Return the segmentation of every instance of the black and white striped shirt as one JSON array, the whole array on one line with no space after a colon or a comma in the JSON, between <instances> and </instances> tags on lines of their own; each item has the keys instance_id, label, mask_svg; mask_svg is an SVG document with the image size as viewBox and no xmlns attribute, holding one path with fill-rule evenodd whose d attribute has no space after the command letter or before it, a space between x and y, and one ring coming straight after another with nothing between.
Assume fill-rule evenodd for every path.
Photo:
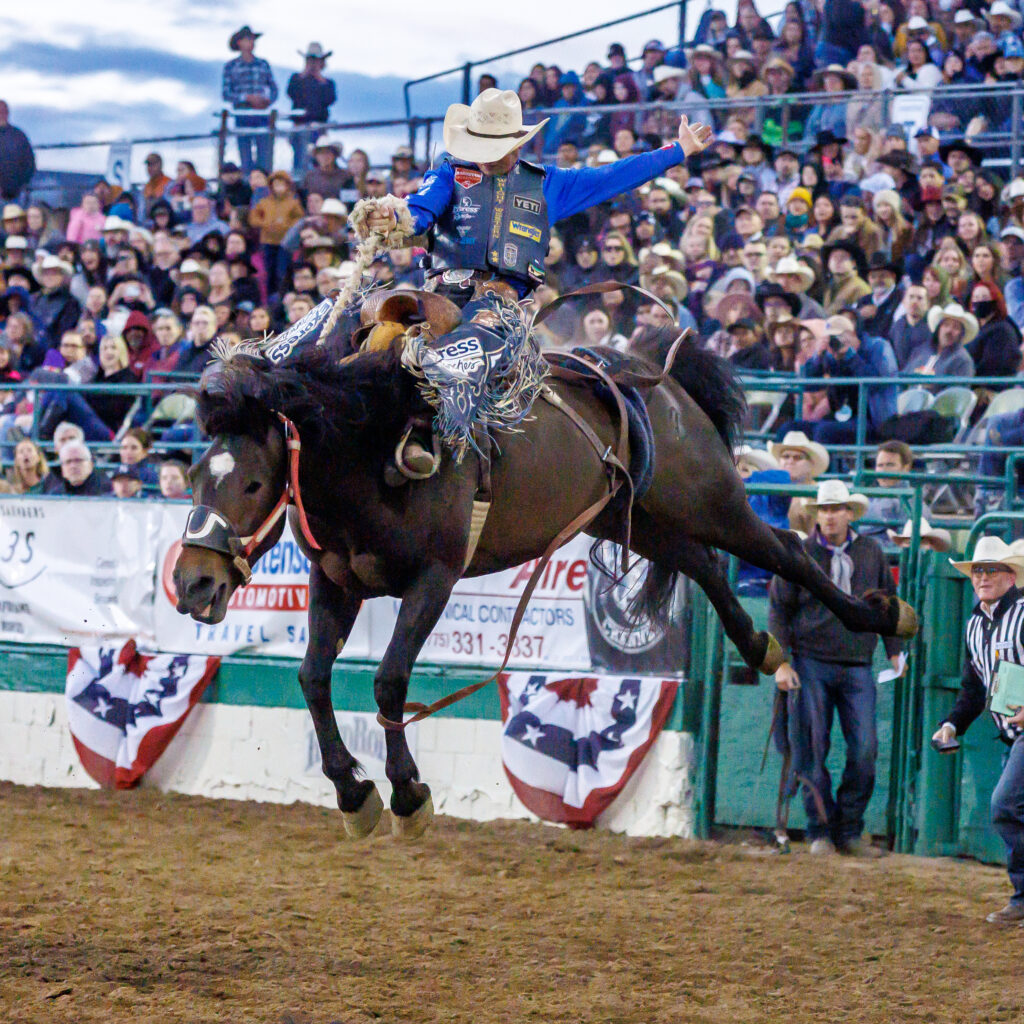
<instances>
[{"instance_id":1,"label":"black and white striped shirt","mask_svg":"<svg viewBox=\"0 0 1024 1024\"><path fill-rule=\"evenodd\" d=\"M989 613L978 602L966 626L966 661L959 695L953 710L946 720L955 726L959 736L983 710L998 667L999 659L1018 665L1024 665L1024 592L1014 586L1005 594ZM992 716L1005 742L1011 743L1023 731L1018 727L1007 724L1006 716L993 712Z\"/></svg>"}]
</instances>

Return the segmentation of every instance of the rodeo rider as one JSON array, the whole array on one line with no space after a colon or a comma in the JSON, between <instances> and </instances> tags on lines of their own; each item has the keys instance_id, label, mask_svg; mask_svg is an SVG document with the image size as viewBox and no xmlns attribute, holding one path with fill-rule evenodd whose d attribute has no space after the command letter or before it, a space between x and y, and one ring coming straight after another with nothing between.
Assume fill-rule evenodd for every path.
<instances>
[{"instance_id":1,"label":"rodeo rider","mask_svg":"<svg viewBox=\"0 0 1024 1024\"><path fill-rule=\"evenodd\" d=\"M1016 665L1024 664L1024 559L997 537L981 537L972 560L950 563L969 578L978 601L965 629L966 655L960 690L953 707L932 738L934 743L945 744L962 735L983 710L1001 658ZM1024 707L1010 717L991 712L1001 740L1006 744L1002 773L991 796L991 821L1006 845L1008 873L1014 892L1006 906L987 915L988 923L1024 926L1024 740Z\"/></svg>"},{"instance_id":2,"label":"rodeo rider","mask_svg":"<svg viewBox=\"0 0 1024 1024\"><path fill-rule=\"evenodd\" d=\"M446 113L443 134L447 154L439 166L427 173L419 190L407 199L416 235L430 232L432 256L427 288L446 295L462 307L472 296L476 282L495 278L509 283L522 298L543 281L551 224L635 188L706 148L712 136L711 128L680 117L678 140L655 151L634 155L601 167L573 169L540 166L520 159L520 151L548 122L525 127L519 97L511 90L486 89L470 105L452 104ZM421 478L435 467L432 455L421 445L410 440L403 454L404 466ZM377 207L367 215L366 230L386 236L399 225L394 211Z\"/></svg>"}]
</instances>

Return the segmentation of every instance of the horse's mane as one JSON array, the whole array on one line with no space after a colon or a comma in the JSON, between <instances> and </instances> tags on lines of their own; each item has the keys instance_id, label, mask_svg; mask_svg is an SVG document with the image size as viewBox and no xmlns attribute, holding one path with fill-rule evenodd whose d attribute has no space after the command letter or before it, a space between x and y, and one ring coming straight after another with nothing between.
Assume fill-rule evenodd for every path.
<instances>
[{"instance_id":1,"label":"horse's mane","mask_svg":"<svg viewBox=\"0 0 1024 1024\"><path fill-rule=\"evenodd\" d=\"M260 355L239 355L208 365L196 391L198 421L207 435L242 435L262 441L279 412L291 419L301 431L304 444L335 445L363 437L367 431L389 438L417 402L413 378L401 368L393 350L364 354L339 362L336 353L326 346L313 346L276 365Z\"/></svg>"}]
</instances>

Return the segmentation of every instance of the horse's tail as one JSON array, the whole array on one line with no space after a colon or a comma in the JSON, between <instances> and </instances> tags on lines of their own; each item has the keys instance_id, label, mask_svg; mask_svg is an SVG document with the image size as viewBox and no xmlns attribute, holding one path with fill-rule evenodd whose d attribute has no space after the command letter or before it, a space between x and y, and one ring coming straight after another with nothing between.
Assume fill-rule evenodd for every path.
<instances>
[{"instance_id":1,"label":"horse's tail","mask_svg":"<svg viewBox=\"0 0 1024 1024\"><path fill-rule=\"evenodd\" d=\"M640 588L629 602L628 611L629 618L635 623L646 620L666 630L670 624L670 614L678 573L656 562L648 562L645 576Z\"/></svg>"},{"instance_id":2,"label":"horse's tail","mask_svg":"<svg viewBox=\"0 0 1024 1024\"><path fill-rule=\"evenodd\" d=\"M737 376L728 361L701 346L698 336L691 334L680 345L670 371L672 377L687 393L708 417L730 451L741 430L747 407L745 396ZM654 344L662 362L676 336L675 329L660 328L651 331L648 340Z\"/></svg>"}]
</instances>

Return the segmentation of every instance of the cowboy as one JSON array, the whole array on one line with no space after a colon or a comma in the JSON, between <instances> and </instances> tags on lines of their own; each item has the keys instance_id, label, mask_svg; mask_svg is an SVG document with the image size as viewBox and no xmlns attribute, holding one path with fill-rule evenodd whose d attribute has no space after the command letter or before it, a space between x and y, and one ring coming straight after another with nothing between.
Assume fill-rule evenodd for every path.
<instances>
[{"instance_id":1,"label":"cowboy","mask_svg":"<svg viewBox=\"0 0 1024 1024\"><path fill-rule=\"evenodd\" d=\"M927 325L932 334L931 338L912 352L904 372L934 376L952 376L969 377L974 376L974 362L966 347L978 334L979 326L977 319L957 303L951 303L944 307L932 306L927 315Z\"/></svg>"},{"instance_id":2,"label":"cowboy","mask_svg":"<svg viewBox=\"0 0 1024 1024\"><path fill-rule=\"evenodd\" d=\"M292 121L294 126L326 123L329 119L329 108L337 99L335 83L324 76L325 61L332 55L333 51L325 52L320 42L311 42L305 52L297 51L305 62L303 70L290 76L286 91L293 104ZM318 130L294 131L291 136L293 152L293 173L297 178L309 168L311 148L320 134Z\"/></svg>"},{"instance_id":3,"label":"cowboy","mask_svg":"<svg viewBox=\"0 0 1024 1024\"><path fill-rule=\"evenodd\" d=\"M965 629L966 655L959 693L952 709L932 737L933 744L948 747L983 712L1000 660L1015 665L1024 664L1024 594L1020 588L1024 580L1024 559L998 537L985 535L978 542L972 559L950 563L970 579L977 601ZM991 797L991 821L1007 847L1007 870L1014 892L1006 906L987 915L988 922L1007 926L1024 922L1024 750L1024 709L1018 709L1011 717L991 711L1001 739L1007 746L1001 775Z\"/></svg>"},{"instance_id":4,"label":"cowboy","mask_svg":"<svg viewBox=\"0 0 1024 1024\"><path fill-rule=\"evenodd\" d=\"M601 167L574 169L547 169L520 159L520 152L549 120L525 128L519 99L515 92L487 89L469 105L452 104L446 113L443 134L448 158L426 176L420 190L407 199L414 234L432 233L432 270L427 288L445 292L462 306L471 296L474 282L496 277L511 284L521 298L542 282L551 224L641 185L709 145L711 128L680 118L678 140L653 152L638 154ZM378 206L368 212L366 230L387 236L398 227L394 211Z\"/></svg>"},{"instance_id":5,"label":"cowboy","mask_svg":"<svg viewBox=\"0 0 1024 1024\"><path fill-rule=\"evenodd\" d=\"M817 478L828 470L830 455L824 446L809 439L803 431L786 431L782 441L769 443L769 452L777 461L780 467L787 472L793 483L805 486L816 482ZM790 529L806 534L813 529L815 517L800 497L794 497L789 503L788 517Z\"/></svg>"},{"instance_id":6,"label":"cowboy","mask_svg":"<svg viewBox=\"0 0 1024 1024\"><path fill-rule=\"evenodd\" d=\"M874 788L877 751L875 680L871 668L877 636L846 630L833 613L799 586L776 577L770 589L769 626L788 656L775 674L778 689L787 694L788 739L793 759L793 782L802 779L811 854L840 853L873 858L882 854L863 837L864 813ZM853 530L850 524L863 516L869 502L864 495L851 494L845 482L833 478L819 484L816 501L806 503L816 514L816 527L803 543L805 550L843 592L852 596L876 589L895 596L894 582L881 546ZM830 748L830 725L837 711L847 751L843 778L834 798L825 762ZM898 673L901 669L901 641L883 637L886 652Z\"/></svg>"},{"instance_id":7,"label":"cowboy","mask_svg":"<svg viewBox=\"0 0 1024 1024\"><path fill-rule=\"evenodd\" d=\"M253 55L255 43L262 33L256 33L246 24L229 38L229 48L240 55L224 65L222 83L222 99L235 110L235 128L267 129L270 117L265 112L278 98L278 89L268 62ZM272 168L272 137L266 130L262 134L238 133L237 140L242 171L246 175L256 167L268 174Z\"/></svg>"},{"instance_id":8,"label":"cowboy","mask_svg":"<svg viewBox=\"0 0 1024 1024\"><path fill-rule=\"evenodd\" d=\"M862 318L864 330L870 334L887 338L891 335L893 319L903 299L903 291L897 286L903 272L902 263L897 257L887 257L883 252L879 251L872 254L869 260L867 281L872 292L860 299L855 305Z\"/></svg>"}]
</instances>

